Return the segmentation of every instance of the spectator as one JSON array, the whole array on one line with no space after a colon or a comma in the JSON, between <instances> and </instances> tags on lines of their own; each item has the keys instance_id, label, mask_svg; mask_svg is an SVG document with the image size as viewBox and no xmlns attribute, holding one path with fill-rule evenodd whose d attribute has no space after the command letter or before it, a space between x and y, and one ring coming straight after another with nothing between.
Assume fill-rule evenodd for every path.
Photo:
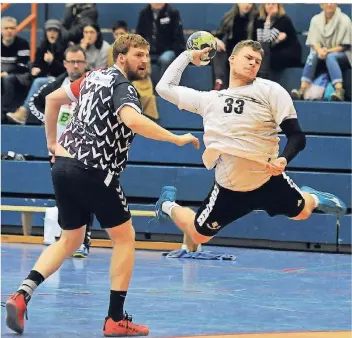
<instances>
[{"instance_id":1,"label":"spectator","mask_svg":"<svg viewBox=\"0 0 352 338\"><path fill-rule=\"evenodd\" d=\"M150 43L150 53L152 62L156 61L160 67L160 77L174 59L185 49L185 41L183 31L183 27L179 12L169 4L161 3L153 3L148 5L140 12L136 30L136 33L144 37Z\"/></svg>"},{"instance_id":2,"label":"spectator","mask_svg":"<svg viewBox=\"0 0 352 338\"><path fill-rule=\"evenodd\" d=\"M159 116L157 108L156 101L154 93L152 81L150 77L150 61L148 64L148 71L146 75L145 79L135 81L132 83L136 89L140 97L140 100L143 108L143 112L146 116L150 117L155 120L159 119ZM120 35L128 33L128 27L126 21L117 21L112 28L114 39L116 40ZM108 66L111 67L114 65L113 54L113 45L109 48L108 61Z\"/></svg>"},{"instance_id":3,"label":"spectator","mask_svg":"<svg viewBox=\"0 0 352 338\"><path fill-rule=\"evenodd\" d=\"M17 124L25 124L26 122L29 110L29 102L32 96L39 90L41 86L54 79L58 76L65 72L65 68L63 64L65 45L61 35L61 23L57 20L51 19L46 21L44 27L45 31L45 35L36 52L36 56L31 72L27 74L32 83L27 97L22 106L21 106L13 113L7 113L7 117Z\"/></svg>"},{"instance_id":4,"label":"spectator","mask_svg":"<svg viewBox=\"0 0 352 338\"><path fill-rule=\"evenodd\" d=\"M86 25L83 30L83 39L81 40L80 45L85 51L87 57L88 67L90 69L98 68L102 68L107 66L107 59L110 46L108 42L104 41L99 25L95 24L90 25Z\"/></svg>"},{"instance_id":5,"label":"spectator","mask_svg":"<svg viewBox=\"0 0 352 338\"><path fill-rule=\"evenodd\" d=\"M64 18L62 24L63 35L66 40L71 42L78 45L83 37L83 28L88 25L97 24L98 18L98 12L95 4L84 4L75 3L71 4L66 4L65 7Z\"/></svg>"},{"instance_id":6,"label":"spectator","mask_svg":"<svg viewBox=\"0 0 352 338\"><path fill-rule=\"evenodd\" d=\"M255 21L258 15L257 9L255 4L245 3L240 3L234 5L224 16L220 25L215 34L217 41L217 53L213 60L213 65L215 81L215 90L220 90L224 88L227 88L229 79L228 78L229 70L229 64L228 59L235 45L242 40L253 39Z\"/></svg>"},{"instance_id":7,"label":"spectator","mask_svg":"<svg viewBox=\"0 0 352 338\"><path fill-rule=\"evenodd\" d=\"M291 95L294 99L299 100L303 99L305 92L312 82L316 74L317 67L323 63L327 69L335 91L331 96L331 100L336 101L344 101L343 79L342 70L351 66L351 20L346 14L342 13L340 8L335 3L325 3L321 4L322 12L314 16L311 21L306 44L312 48L306 62L301 80L301 86L299 90L295 89L291 91Z\"/></svg>"},{"instance_id":8,"label":"spectator","mask_svg":"<svg viewBox=\"0 0 352 338\"><path fill-rule=\"evenodd\" d=\"M17 22L15 18L11 17L2 17L1 24L2 29L1 34L1 121L5 120L6 113L12 109L13 107L15 97L14 96L16 92L25 90L25 88L21 86L19 79L20 76L28 71L28 65L30 52L28 42L20 37L16 36L16 30Z\"/></svg>"},{"instance_id":9,"label":"spectator","mask_svg":"<svg viewBox=\"0 0 352 338\"><path fill-rule=\"evenodd\" d=\"M290 18L286 14L282 4L274 3L267 3L260 6L259 17L256 22L255 27L256 39L263 45L268 44L268 48L266 48L267 55L265 56L267 63L261 67L267 65L267 73L269 70L280 71L289 67L301 66L301 46L298 40L296 31Z\"/></svg>"},{"instance_id":10,"label":"spectator","mask_svg":"<svg viewBox=\"0 0 352 338\"><path fill-rule=\"evenodd\" d=\"M65 52L65 58L63 62L66 71L56 78L56 80L42 86L39 91L32 96L29 103L30 112L42 122L45 123L45 100L46 96L55 90L68 84L81 77L85 71L87 66L86 55L83 49L79 45L74 45L67 48ZM75 106L75 102L68 106L62 106L58 119L58 125L62 126L58 132L58 136L62 133L72 116L72 112Z\"/></svg>"}]
</instances>

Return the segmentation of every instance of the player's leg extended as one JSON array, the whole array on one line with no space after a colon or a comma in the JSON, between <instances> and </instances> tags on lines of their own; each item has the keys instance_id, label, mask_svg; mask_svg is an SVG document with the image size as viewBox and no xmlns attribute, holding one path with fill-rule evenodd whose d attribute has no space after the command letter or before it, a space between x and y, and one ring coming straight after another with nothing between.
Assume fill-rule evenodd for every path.
<instances>
[{"instance_id":1,"label":"player's leg extended","mask_svg":"<svg viewBox=\"0 0 352 338\"><path fill-rule=\"evenodd\" d=\"M160 197L156 204L156 213L158 220L167 218L169 216L179 229L183 231L186 235L187 241L192 247L198 244L205 243L209 241L213 237L201 235L197 230L195 226L195 219L196 213L189 208L184 207L180 206L175 202L176 196L177 191L175 187L171 186L165 186L162 190Z\"/></svg>"},{"instance_id":2,"label":"player's leg extended","mask_svg":"<svg viewBox=\"0 0 352 338\"><path fill-rule=\"evenodd\" d=\"M325 213L339 217L345 215L347 211L346 205L341 199L334 195L329 193L325 192L318 191L304 185L301 189L305 202L305 206L301 213L293 219L298 220L302 220L306 219L310 216L314 209L316 209Z\"/></svg>"},{"instance_id":3,"label":"player's leg extended","mask_svg":"<svg viewBox=\"0 0 352 338\"><path fill-rule=\"evenodd\" d=\"M24 318L28 303L32 296L35 289L47 278L59 269L65 259L73 254L82 243L85 231L85 225L80 228L73 230L63 230L60 239L45 249L42 253L27 277L22 283L16 293L9 298L6 303L7 316L6 321L7 326L12 330L20 334L24 332Z\"/></svg>"},{"instance_id":4,"label":"player's leg extended","mask_svg":"<svg viewBox=\"0 0 352 338\"><path fill-rule=\"evenodd\" d=\"M277 195L273 199L265 199L269 204L269 214L275 215L282 214L295 220L304 220L310 217L314 209L320 210L325 213L339 217L345 214L347 209L345 203L336 196L329 193L317 191L311 188L306 186L299 188L285 172L281 175L272 177L268 183L263 188L264 194L271 195L271 191L276 191ZM285 204L279 203L283 199L287 200ZM272 200L276 203L269 202Z\"/></svg>"}]
</instances>

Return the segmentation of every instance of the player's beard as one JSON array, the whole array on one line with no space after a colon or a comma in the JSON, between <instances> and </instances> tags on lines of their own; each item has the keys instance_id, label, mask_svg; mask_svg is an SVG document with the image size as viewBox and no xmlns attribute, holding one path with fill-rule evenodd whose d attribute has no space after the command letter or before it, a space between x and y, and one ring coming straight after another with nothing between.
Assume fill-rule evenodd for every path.
<instances>
[{"instance_id":1,"label":"player's beard","mask_svg":"<svg viewBox=\"0 0 352 338\"><path fill-rule=\"evenodd\" d=\"M126 65L125 72L126 70L127 79L131 82L138 80L141 80L145 77L141 75L139 75L137 71L132 70L132 66L131 68L128 60L126 60Z\"/></svg>"}]
</instances>

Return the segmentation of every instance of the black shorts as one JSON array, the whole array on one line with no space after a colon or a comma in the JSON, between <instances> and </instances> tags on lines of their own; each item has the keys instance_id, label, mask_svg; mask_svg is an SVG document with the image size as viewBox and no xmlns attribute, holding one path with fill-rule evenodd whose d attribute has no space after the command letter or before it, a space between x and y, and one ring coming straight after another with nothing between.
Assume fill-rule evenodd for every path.
<instances>
[{"instance_id":1,"label":"black shorts","mask_svg":"<svg viewBox=\"0 0 352 338\"><path fill-rule=\"evenodd\" d=\"M59 211L60 218L59 222L62 229L67 230L77 229L89 223L92 212L95 215L102 228L111 228L121 224L129 220L131 216L127 202L123 190L118 180L115 175L108 186L104 182L108 174L101 170L88 166L76 159L63 157L56 157L52 170L52 178L56 199L57 206Z\"/></svg>"},{"instance_id":2,"label":"black shorts","mask_svg":"<svg viewBox=\"0 0 352 338\"><path fill-rule=\"evenodd\" d=\"M195 219L195 226L198 232L205 236L213 236L228 224L246 215L255 210L262 210L267 212L269 216L284 215L291 218L298 216L305 206L305 201L299 189L293 181L284 173L280 176L272 176L271 179L262 186L255 190L247 192L241 192L229 190L222 187L215 183L206 199L198 210Z\"/></svg>"}]
</instances>

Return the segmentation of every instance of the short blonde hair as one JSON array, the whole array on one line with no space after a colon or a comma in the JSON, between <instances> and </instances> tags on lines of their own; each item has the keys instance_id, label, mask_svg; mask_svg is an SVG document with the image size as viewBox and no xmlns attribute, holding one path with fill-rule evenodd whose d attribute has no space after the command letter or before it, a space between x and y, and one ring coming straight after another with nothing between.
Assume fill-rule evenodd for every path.
<instances>
[{"instance_id":1,"label":"short blonde hair","mask_svg":"<svg viewBox=\"0 0 352 338\"><path fill-rule=\"evenodd\" d=\"M250 40L243 40L236 44L232 51L231 55L236 55L241 49L245 47L249 47L253 49L252 50L260 53L263 58L264 56L264 50L263 50L261 45L258 41Z\"/></svg>"},{"instance_id":2,"label":"short blonde hair","mask_svg":"<svg viewBox=\"0 0 352 338\"><path fill-rule=\"evenodd\" d=\"M265 10L265 3L263 4L261 4L259 11L259 15L261 19L265 19L267 15L267 14ZM278 9L278 16L280 17L286 14L285 10L284 9L283 4L277 3Z\"/></svg>"},{"instance_id":3,"label":"short blonde hair","mask_svg":"<svg viewBox=\"0 0 352 338\"><path fill-rule=\"evenodd\" d=\"M123 34L118 37L113 44L113 58L115 62L117 58L120 53L126 55L131 47L134 48L139 47L146 48L150 51L150 46L148 42L141 36L137 34L133 34L129 33L127 34Z\"/></svg>"}]
</instances>

